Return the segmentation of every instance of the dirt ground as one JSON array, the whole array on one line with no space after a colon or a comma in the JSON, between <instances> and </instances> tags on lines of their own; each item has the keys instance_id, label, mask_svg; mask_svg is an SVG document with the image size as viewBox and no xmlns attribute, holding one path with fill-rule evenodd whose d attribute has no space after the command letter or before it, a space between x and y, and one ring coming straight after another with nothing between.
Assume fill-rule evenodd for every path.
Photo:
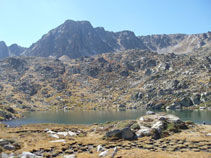
<instances>
[{"instance_id":1,"label":"dirt ground","mask_svg":"<svg viewBox=\"0 0 211 158\"><path fill-rule=\"evenodd\" d=\"M117 152L114 158L184 158L211 158L211 137L209 133L211 133L211 125L195 125L194 127L176 134L157 140L153 140L149 137L138 138L138 140L130 141L121 140L115 141L109 141L102 139L105 132L96 132L96 128L100 128L96 125L69 125L47 124L38 124L34 125L27 125L19 127L13 128L4 127L2 124L0 127L0 140L12 140L12 146L17 144L18 148L11 150L7 150L0 146L0 152L8 154L15 153L15 155L18 155L25 151L33 153L37 155L42 155L42 157L64 157L64 155L69 155L74 154L78 158L92 158L99 157L100 152L97 152L97 146L102 145L105 150L108 150L108 153L106 157L111 157L114 147L117 147ZM56 132L70 131L75 132L80 132L75 136L63 136L59 135L59 138L51 137L49 133L46 132L50 130ZM52 142L50 141L62 140L66 142Z\"/></svg>"}]
</instances>

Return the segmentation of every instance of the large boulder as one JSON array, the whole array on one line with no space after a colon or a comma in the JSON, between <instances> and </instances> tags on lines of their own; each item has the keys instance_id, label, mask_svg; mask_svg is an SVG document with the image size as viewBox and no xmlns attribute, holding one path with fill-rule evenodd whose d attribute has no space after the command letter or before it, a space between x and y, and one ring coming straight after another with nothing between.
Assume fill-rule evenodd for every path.
<instances>
[{"instance_id":1,"label":"large boulder","mask_svg":"<svg viewBox=\"0 0 211 158\"><path fill-rule=\"evenodd\" d=\"M151 115L146 115L139 118L138 123L140 127L140 128L136 133L138 137L148 136L152 136L152 138L157 139L158 139L165 136L165 135L169 135L170 133L174 133L179 132L184 129L186 129L188 128L184 122L178 117L174 115L170 114L156 114L158 113Z\"/></svg>"},{"instance_id":2,"label":"large boulder","mask_svg":"<svg viewBox=\"0 0 211 158\"><path fill-rule=\"evenodd\" d=\"M129 75L129 74L128 70L124 70L120 72L120 75L124 77L130 76Z\"/></svg>"},{"instance_id":3,"label":"large boulder","mask_svg":"<svg viewBox=\"0 0 211 158\"><path fill-rule=\"evenodd\" d=\"M9 120L13 118L13 115L7 111L5 110L1 110L0 108L0 120Z\"/></svg>"},{"instance_id":4,"label":"large boulder","mask_svg":"<svg viewBox=\"0 0 211 158\"><path fill-rule=\"evenodd\" d=\"M195 105L199 105L201 102L200 97L201 99L201 95L199 94L194 94L192 98L193 104Z\"/></svg>"},{"instance_id":5,"label":"large boulder","mask_svg":"<svg viewBox=\"0 0 211 158\"><path fill-rule=\"evenodd\" d=\"M116 129L108 132L106 133L105 138L109 140L116 140L120 139L129 140L133 140L137 139L137 137L135 133L129 128L122 128L124 129L119 130L121 129Z\"/></svg>"},{"instance_id":6,"label":"large boulder","mask_svg":"<svg viewBox=\"0 0 211 158\"><path fill-rule=\"evenodd\" d=\"M0 148L4 148L6 150L19 150L21 147L18 143L13 140L1 139L0 140Z\"/></svg>"},{"instance_id":7,"label":"large boulder","mask_svg":"<svg viewBox=\"0 0 211 158\"><path fill-rule=\"evenodd\" d=\"M177 103L173 103L165 108L167 109L165 110L169 110L169 109L173 110L177 109L181 109L183 107L179 104Z\"/></svg>"},{"instance_id":8,"label":"large boulder","mask_svg":"<svg viewBox=\"0 0 211 158\"><path fill-rule=\"evenodd\" d=\"M24 82L20 83L17 87L18 91L20 91L31 96L35 95L40 88L40 85L39 84L35 84L27 82Z\"/></svg>"},{"instance_id":9,"label":"large boulder","mask_svg":"<svg viewBox=\"0 0 211 158\"><path fill-rule=\"evenodd\" d=\"M143 126L140 126L140 128L136 133L136 134L138 137L149 136L151 135L151 128Z\"/></svg>"},{"instance_id":10,"label":"large boulder","mask_svg":"<svg viewBox=\"0 0 211 158\"><path fill-rule=\"evenodd\" d=\"M183 98L179 103L181 106L190 107L188 106L193 106L193 103L191 99L187 97Z\"/></svg>"}]
</instances>

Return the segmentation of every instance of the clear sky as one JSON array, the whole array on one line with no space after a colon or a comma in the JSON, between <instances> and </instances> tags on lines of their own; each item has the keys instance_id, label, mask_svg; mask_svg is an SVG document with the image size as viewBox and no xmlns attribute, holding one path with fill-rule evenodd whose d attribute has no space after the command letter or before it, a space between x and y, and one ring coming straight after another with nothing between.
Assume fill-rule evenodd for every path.
<instances>
[{"instance_id":1,"label":"clear sky","mask_svg":"<svg viewBox=\"0 0 211 158\"><path fill-rule=\"evenodd\" d=\"M79 20L86 20L91 22L94 27L103 26L106 30L113 31L132 30L137 35L159 34L184 33L190 34L211 31L211 0L0 0L0 41L4 40L8 46L14 43L27 47L41 38L43 34L63 23L66 19Z\"/></svg>"}]
</instances>

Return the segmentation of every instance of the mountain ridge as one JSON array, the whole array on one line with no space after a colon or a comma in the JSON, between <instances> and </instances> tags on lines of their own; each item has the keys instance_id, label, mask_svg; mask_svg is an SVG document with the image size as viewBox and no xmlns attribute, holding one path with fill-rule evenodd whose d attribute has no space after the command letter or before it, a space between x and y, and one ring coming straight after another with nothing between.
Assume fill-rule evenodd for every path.
<instances>
[{"instance_id":1,"label":"mountain ridge","mask_svg":"<svg viewBox=\"0 0 211 158\"><path fill-rule=\"evenodd\" d=\"M4 41L0 41L0 59L7 58L5 57L19 56L24 52L26 48L20 46L16 44L13 44L9 46L8 47Z\"/></svg>"},{"instance_id":2,"label":"mountain ridge","mask_svg":"<svg viewBox=\"0 0 211 158\"><path fill-rule=\"evenodd\" d=\"M9 47L9 52L5 51L6 49L2 45L2 49L0 54L4 54L1 52L4 50L5 55L0 56L0 58L3 58L11 56L36 56L47 57L52 56L56 58L59 58L63 56L67 56L71 58L78 58L84 56L92 56L98 54L106 53L123 51L131 49L135 49L148 50L155 52L166 54L167 53L186 54L198 49L211 46L211 32L204 33L200 34L157 34L142 36L136 36L134 32L127 30L116 32L111 31L107 31L102 27L93 27L89 21L80 21L66 20L64 23L46 33L36 42L32 44L29 48L24 48L16 45L16 51L12 51Z\"/></svg>"},{"instance_id":3,"label":"mountain ridge","mask_svg":"<svg viewBox=\"0 0 211 158\"><path fill-rule=\"evenodd\" d=\"M77 58L83 56L90 56L103 53L123 51L130 49L136 49L149 50L160 53L191 53L192 51L210 44L211 42L211 32L200 34L193 34L189 35L185 34L164 34L158 35L136 36L134 32L127 30L116 32L111 31L107 31L102 27L93 27L89 21L78 21L68 20L54 29L53 29L46 34L37 42L27 49L23 54L29 56L41 56L45 57L50 56L54 56L58 58L64 55L66 55L72 58Z\"/></svg>"}]
</instances>

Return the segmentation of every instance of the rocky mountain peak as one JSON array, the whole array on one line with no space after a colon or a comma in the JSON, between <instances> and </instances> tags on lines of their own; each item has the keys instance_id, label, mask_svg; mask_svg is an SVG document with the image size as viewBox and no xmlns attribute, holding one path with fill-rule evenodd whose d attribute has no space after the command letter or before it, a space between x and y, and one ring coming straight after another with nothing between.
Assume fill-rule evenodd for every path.
<instances>
[{"instance_id":1,"label":"rocky mountain peak","mask_svg":"<svg viewBox=\"0 0 211 158\"><path fill-rule=\"evenodd\" d=\"M0 41L0 59L6 58L7 57L16 56L20 56L21 54L26 48L19 46L16 44L12 44L12 45L8 47L4 41Z\"/></svg>"},{"instance_id":2,"label":"rocky mountain peak","mask_svg":"<svg viewBox=\"0 0 211 158\"><path fill-rule=\"evenodd\" d=\"M88 32L92 30L93 30L93 28L90 22L86 21L80 21L66 20L63 24L59 26L55 29L54 29L51 31L49 31L53 34L62 34L69 33L66 35L70 35L74 33L78 33L83 32L83 33ZM69 38L71 38L70 36Z\"/></svg>"},{"instance_id":3,"label":"rocky mountain peak","mask_svg":"<svg viewBox=\"0 0 211 158\"><path fill-rule=\"evenodd\" d=\"M20 56L22 52L24 52L25 49L27 49L16 44L13 44L8 47L9 51L9 55L12 56Z\"/></svg>"},{"instance_id":4,"label":"rocky mountain peak","mask_svg":"<svg viewBox=\"0 0 211 158\"><path fill-rule=\"evenodd\" d=\"M87 26L92 27L91 23L88 21L77 21L71 20L66 20L62 25L66 26L64 25L68 26L72 26L76 25L81 26Z\"/></svg>"},{"instance_id":5,"label":"rocky mountain peak","mask_svg":"<svg viewBox=\"0 0 211 158\"><path fill-rule=\"evenodd\" d=\"M5 58L9 56L9 52L6 44L4 41L0 41L0 59Z\"/></svg>"},{"instance_id":6,"label":"rocky mountain peak","mask_svg":"<svg viewBox=\"0 0 211 158\"><path fill-rule=\"evenodd\" d=\"M131 49L135 49L148 50L164 54L170 53L181 54L186 54L194 52L198 49L210 48L211 44L211 32L200 34L194 34L190 35L184 34L167 34L140 36L136 36L134 32L128 30L117 32L107 31L102 27L94 28L89 21L80 21L66 20L65 22L56 28L51 30L46 34L42 36L42 38L28 48L27 49L20 47L17 45L13 45L8 48L8 53L3 49L1 55L4 50L4 54L1 58L7 57L9 52L9 56L20 56L18 55L33 56L48 57L59 58L63 56L67 56L70 58L78 58L84 56L92 56L98 54L123 51Z\"/></svg>"},{"instance_id":7,"label":"rocky mountain peak","mask_svg":"<svg viewBox=\"0 0 211 158\"><path fill-rule=\"evenodd\" d=\"M66 20L63 24L52 30L41 38L40 40L27 49L24 54L28 56L39 56L46 57L53 56L58 58L65 55L71 58L76 58L84 56L90 56L109 52L113 52L124 51L129 49L133 49L150 50L154 52L163 53L172 53L181 54L190 53L194 50L198 49L202 47L206 47L210 42L210 33L198 34L194 35L178 34L166 34L156 35L140 36L136 36L134 32L128 30L117 32L113 32L107 31L102 27L94 28L89 21L80 21Z\"/></svg>"}]
</instances>

